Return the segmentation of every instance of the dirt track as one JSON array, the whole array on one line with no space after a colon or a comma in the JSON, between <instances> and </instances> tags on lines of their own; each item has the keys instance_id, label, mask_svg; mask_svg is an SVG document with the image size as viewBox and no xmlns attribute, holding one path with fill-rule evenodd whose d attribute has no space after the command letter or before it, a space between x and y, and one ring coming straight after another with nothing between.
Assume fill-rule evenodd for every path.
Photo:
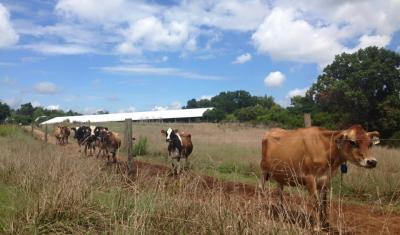
<instances>
[{"instance_id":1,"label":"dirt track","mask_svg":"<svg viewBox=\"0 0 400 235\"><path fill-rule=\"evenodd\" d=\"M340 224L342 228L341 231L352 234L400 234L400 215L390 211L386 211L376 206L366 206L346 204L339 206L337 202L333 201L330 208L330 224L333 225L332 232L336 234L337 229L334 228ZM249 200L254 199L258 196L260 196L260 193L256 186L241 183L225 181L208 176L200 176L203 180L202 186L205 188L217 188L227 194L238 194L249 198ZM166 174L169 170L169 168L164 166L137 161L134 162L138 170L144 170L153 175ZM290 205L295 205L299 199L290 195L289 193L285 193L285 199ZM75 143L64 146L60 146L60 148L66 148L69 152L69 150L77 152L78 148ZM35 138L44 140L44 133L39 130L35 130L34 133ZM119 158L117 164L123 171L126 167L126 163L125 160ZM49 135L48 138L48 143L52 144L56 144L55 138ZM30 126L24 130L30 131ZM340 218L337 217L340 213ZM290 209L294 211L295 213L295 209ZM341 213L338 212L340 208ZM271 198L274 200L277 198Z\"/></svg>"}]
</instances>

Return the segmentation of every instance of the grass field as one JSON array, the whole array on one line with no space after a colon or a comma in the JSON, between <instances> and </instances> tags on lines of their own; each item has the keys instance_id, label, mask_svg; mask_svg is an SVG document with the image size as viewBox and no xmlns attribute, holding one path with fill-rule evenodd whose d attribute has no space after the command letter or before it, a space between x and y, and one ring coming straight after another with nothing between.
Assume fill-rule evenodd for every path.
<instances>
[{"instance_id":1,"label":"grass field","mask_svg":"<svg viewBox=\"0 0 400 235\"><path fill-rule=\"evenodd\" d=\"M0 138L0 147L2 151L0 158L0 234L40 234L44 233L103 234L113 233L120 234L257 234L265 233L282 234L300 234L307 230L307 225L301 228L293 224L271 219L260 206L260 199L254 198L250 200L234 194L226 195L217 188L213 189L200 188L200 177L186 175L177 180L172 180L164 175L151 176L145 171L141 171L134 183L123 175L115 173L115 169L94 158L81 157L65 148L53 145L47 145L40 141L32 139L28 134L24 134L21 130L13 129Z\"/></svg>"},{"instance_id":2,"label":"grass field","mask_svg":"<svg viewBox=\"0 0 400 235\"><path fill-rule=\"evenodd\" d=\"M76 148L70 148L44 144L16 128L0 126L0 147L2 151L0 158L0 233L7 234L58 233L78 233L93 234L106 233L129 234L301 234L312 232L311 221L303 221L305 215L309 214L307 207L308 196L300 189L292 188L289 199L295 199L296 212L304 215L292 217L291 222L286 219L289 212L285 208L272 213L270 205L271 201L259 196L246 197L242 194L224 193L218 185L210 188L202 186L203 179L199 174L186 174L178 179L173 179L162 174L155 174L142 169L134 181L117 172L117 168L109 166L102 161L82 156L76 152ZM192 133L195 150L191 158L194 172L214 175L233 180L243 180L256 184L258 171L259 149L256 139L264 133L263 129L244 126L220 126L209 124L175 124L170 125ZM360 208L344 208L347 214L339 212L332 215L331 221L340 233L350 228L356 231L371 231L370 228L360 227L356 220L346 220L352 224L344 226L346 216L355 219L355 214L360 221L377 226L378 231L386 231L386 221L393 221L392 213L399 206L398 161L399 151L379 148L374 150L379 160L378 168L371 171L350 167L350 173L345 177L342 193L346 194L345 201L365 204ZM159 130L169 125L150 124L134 124L135 137L142 136L148 138L149 153L139 159L165 164L166 144ZM107 125L116 130L123 130L123 124ZM339 196L335 182L335 197L341 204L344 198ZM367 220L378 208L384 208L373 219Z\"/></svg>"},{"instance_id":3,"label":"grass field","mask_svg":"<svg viewBox=\"0 0 400 235\"><path fill-rule=\"evenodd\" d=\"M167 144L164 137L160 131L169 127L191 133L194 146L193 152L189 158L190 168L194 171L199 173L233 181L237 181L257 185L260 176L259 164L261 156L261 141L263 134L269 129L265 127L257 127L241 124L183 123L133 123L133 134L138 139L147 138L148 152L145 156L137 156L138 160L162 164L169 167L170 163L167 157ZM400 150L390 149L383 147L374 147L372 152L378 160L378 168L371 170L363 169L350 164L348 174L343 175L343 184L340 188L340 174L337 174L333 181L333 193L355 203L372 203L380 205L391 205L400 211L400 175ZM97 125L106 126L123 135L126 123L117 123L98 123Z\"/></svg>"}]
</instances>

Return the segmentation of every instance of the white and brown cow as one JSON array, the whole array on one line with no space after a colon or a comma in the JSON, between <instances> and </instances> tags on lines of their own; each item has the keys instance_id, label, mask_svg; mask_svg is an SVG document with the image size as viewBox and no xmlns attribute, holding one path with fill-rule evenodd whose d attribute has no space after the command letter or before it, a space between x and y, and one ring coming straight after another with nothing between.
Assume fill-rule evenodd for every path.
<instances>
[{"instance_id":1,"label":"white and brown cow","mask_svg":"<svg viewBox=\"0 0 400 235\"><path fill-rule=\"evenodd\" d=\"M187 165L187 158L191 153L193 149L193 145L191 139L191 134L177 131L177 129L173 130L169 127L168 130L161 130L161 133L165 136L168 143L168 153L171 158L172 166L172 171L174 175L180 173L182 169L184 169ZM184 162L183 167L181 165L181 158Z\"/></svg>"},{"instance_id":2,"label":"white and brown cow","mask_svg":"<svg viewBox=\"0 0 400 235\"><path fill-rule=\"evenodd\" d=\"M278 182L278 190L281 200L281 204L283 199L282 192L285 185L297 186L298 185L305 185L315 201L314 210L316 221L316 229L326 228L329 226L328 217L326 210L327 204L327 191L329 187L331 179L335 174L342 163L349 162L361 167L368 168L375 168L377 165L377 160L370 153L370 148L375 144L379 143L379 132L366 132L361 125L354 125L348 129L337 131L332 131L317 127L303 128L295 130L273 129L267 132L262 141L262 158L260 163L262 174L262 187L265 181L271 178Z\"/></svg>"},{"instance_id":3,"label":"white and brown cow","mask_svg":"<svg viewBox=\"0 0 400 235\"><path fill-rule=\"evenodd\" d=\"M53 132L54 135L57 141L57 144L62 145L68 144L68 140L70 133L69 127L61 125L58 125L54 127Z\"/></svg>"}]
</instances>

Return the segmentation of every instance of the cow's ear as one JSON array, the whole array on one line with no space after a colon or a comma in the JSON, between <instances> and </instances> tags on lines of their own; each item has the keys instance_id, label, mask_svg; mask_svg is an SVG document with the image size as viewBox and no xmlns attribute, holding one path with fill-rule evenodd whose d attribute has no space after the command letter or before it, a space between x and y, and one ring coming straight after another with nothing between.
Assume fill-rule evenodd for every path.
<instances>
[{"instance_id":1,"label":"cow's ear","mask_svg":"<svg viewBox=\"0 0 400 235\"><path fill-rule=\"evenodd\" d=\"M380 134L378 131L374 131L372 132L368 132L367 134L372 140L373 145L376 145L380 143L380 138L379 140Z\"/></svg>"},{"instance_id":2,"label":"cow's ear","mask_svg":"<svg viewBox=\"0 0 400 235\"><path fill-rule=\"evenodd\" d=\"M167 132L165 130L161 130L161 133L164 134Z\"/></svg>"},{"instance_id":3,"label":"cow's ear","mask_svg":"<svg viewBox=\"0 0 400 235\"><path fill-rule=\"evenodd\" d=\"M174 129L174 132L177 133L178 133L178 129Z\"/></svg>"},{"instance_id":4,"label":"cow's ear","mask_svg":"<svg viewBox=\"0 0 400 235\"><path fill-rule=\"evenodd\" d=\"M340 148L338 149L342 148L344 142L347 138L347 134L342 132L338 134L334 137L334 138L338 148Z\"/></svg>"}]
</instances>

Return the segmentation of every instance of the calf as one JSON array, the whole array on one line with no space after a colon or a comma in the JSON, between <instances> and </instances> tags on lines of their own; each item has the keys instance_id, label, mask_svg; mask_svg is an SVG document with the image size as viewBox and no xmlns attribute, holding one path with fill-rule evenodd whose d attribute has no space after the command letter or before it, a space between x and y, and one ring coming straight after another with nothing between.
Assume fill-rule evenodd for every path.
<instances>
[{"instance_id":1,"label":"calf","mask_svg":"<svg viewBox=\"0 0 400 235\"><path fill-rule=\"evenodd\" d=\"M183 168L187 167L187 158L191 153L193 149L193 145L191 139L191 134L182 132L168 128L167 131L161 129L161 133L166 136L166 142L168 142L168 154L171 158L172 164L172 173L175 175L181 173L181 161L180 163L181 158L185 161Z\"/></svg>"},{"instance_id":2,"label":"calf","mask_svg":"<svg viewBox=\"0 0 400 235\"><path fill-rule=\"evenodd\" d=\"M379 132L366 132L361 125L354 125L348 129L337 131L332 131L317 127L305 128L294 130L273 129L266 133L262 141L262 157L260 165L262 172L262 187L265 181L271 178L278 182L278 190L281 200L281 204L283 199L282 193L284 185L305 185L315 202L314 209L315 217L317 222L316 229L325 228L329 227L326 209L327 205L327 191L329 187L332 176L337 172L340 165L348 161L358 166L366 168L375 168L377 164L377 160L370 155L370 148L375 144L379 143Z\"/></svg>"}]
</instances>

